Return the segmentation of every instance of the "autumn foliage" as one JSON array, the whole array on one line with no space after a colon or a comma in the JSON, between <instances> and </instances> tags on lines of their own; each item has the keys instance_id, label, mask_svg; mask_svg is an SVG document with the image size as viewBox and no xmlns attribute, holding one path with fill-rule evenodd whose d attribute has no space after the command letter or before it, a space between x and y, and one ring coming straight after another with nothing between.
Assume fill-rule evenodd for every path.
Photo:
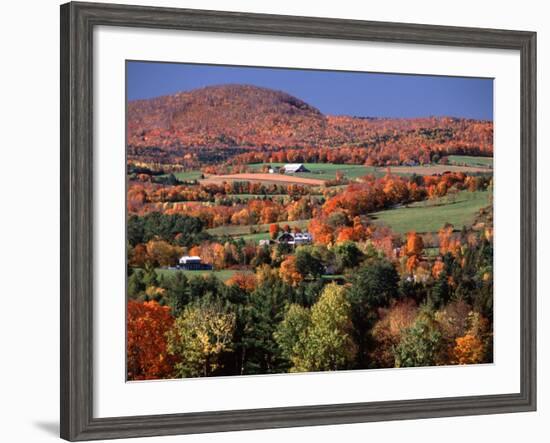
<instances>
[{"instance_id":1,"label":"autumn foliage","mask_svg":"<svg viewBox=\"0 0 550 443\"><path fill-rule=\"evenodd\" d=\"M281 264L280 268L280 272L282 280L291 285L296 286L303 280L303 276L298 272L296 265L296 257L292 255L286 258Z\"/></svg>"},{"instance_id":2,"label":"autumn foliage","mask_svg":"<svg viewBox=\"0 0 550 443\"><path fill-rule=\"evenodd\" d=\"M453 350L455 360L459 364L472 364L481 363L484 358L484 346L480 339L473 335L469 334L455 339L456 344Z\"/></svg>"},{"instance_id":3,"label":"autumn foliage","mask_svg":"<svg viewBox=\"0 0 550 443\"><path fill-rule=\"evenodd\" d=\"M492 168L486 158L474 167L455 163L458 155L493 156L493 122L441 117L398 119L325 115L314 107L283 92L245 85L224 85L128 103L127 188L127 363L129 380L259 374L289 372L487 363L493 361L493 253ZM437 223L391 221L392 216L425 210ZM439 206L460 210L465 195L475 203L471 220L465 222ZM284 163L304 163L310 172L284 170ZM478 203L487 195L487 206Z\"/></svg>"},{"instance_id":4,"label":"autumn foliage","mask_svg":"<svg viewBox=\"0 0 550 443\"><path fill-rule=\"evenodd\" d=\"M146 380L171 377L173 370L173 358L168 355L167 350L166 332L170 329L173 321L169 308L161 306L155 301L141 303L131 300L127 304L127 362L128 380Z\"/></svg>"},{"instance_id":5,"label":"autumn foliage","mask_svg":"<svg viewBox=\"0 0 550 443\"><path fill-rule=\"evenodd\" d=\"M230 286L234 285L245 291L250 292L254 290L257 282L254 274L236 273L225 282L226 285Z\"/></svg>"}]
</instances>

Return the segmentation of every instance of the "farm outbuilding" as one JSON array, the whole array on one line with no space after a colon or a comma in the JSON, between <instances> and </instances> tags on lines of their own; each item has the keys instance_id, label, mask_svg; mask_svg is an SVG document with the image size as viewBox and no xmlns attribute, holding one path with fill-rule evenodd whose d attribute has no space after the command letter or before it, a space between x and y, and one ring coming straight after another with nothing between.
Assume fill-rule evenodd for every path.
<instances>
[{"instance_id":1,"label":"farm outbuilding","mask_svg":"<svg viewBox=\"0 0 550 443\"><path fill-rule=\"evenodd\" d=\"M302 164L287 164L283 166L283 172L288 174L304 172L311 172Z\"/></svg>"},{"instance_id":2,"label":"farm outbuilding","mask_svg":"<svg viewBox=\"0 0 550 443\"><path fill-rule=\"evenodd\" d=\"M179 260L178 268L184 270L212 270L213 268L211 264L207 264L203 263L201 257L197 256L182 256Z\"/></svg>"},{"instance_id":3,"label":"farm outbuilding","mask_svg":"<svg viewBox=\"0 0 550 443\"><path fill-rule=\"evenodd\" d=\"M268 239L260 239L259 242L259 246L269 246L275 243L274 240Z\"/></svg>"},{"instance_id":4,"label":"farm outbuilding","mask_svg":"<svg viewBox=\"0 0 550 443\"><path fill-rule=\"evenodd\" d=\"M294 233L284 232L279 236L278 241L279 243L283 243L291 245L300 245L309 244L312 242L312 238L311 234L307 232L299 233Z\"/></svg>"},{"instance_id":5,"label":"farm outbuilding","mask_svg":"<svg viewBox=\"0 0 550 443\"><path fill-rule=\"evenodd\" d=\"M311 234L307 232L302 232L304 233L298 233L294 234L294 241L296 245L304 244L308 244L312 242L312 236Z\"/></svg>"},{"instance_id":6,"label":"farm outbuilding","mask_svg":"<svg viewBox=\"0 0 550 443\"><path fill-rule=\"evenodd\" d=\"M283 232L278 238L277 240L279 243L294 244L294 236L292 233L288 232Z\"/></svg>"}]
</instances>

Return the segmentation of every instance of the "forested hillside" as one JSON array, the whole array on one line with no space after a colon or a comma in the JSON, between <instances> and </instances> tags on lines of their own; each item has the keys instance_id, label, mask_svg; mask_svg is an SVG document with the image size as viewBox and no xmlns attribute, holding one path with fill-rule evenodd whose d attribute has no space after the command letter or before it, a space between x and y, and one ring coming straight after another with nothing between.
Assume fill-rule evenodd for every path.
<instances>
[{"instance_id":1,"label":"forested hillside","mask_svg":"<svg viewBox=\"0 0 550 443\"><path fill-rule=\"evenodd\" d=\"M131 101L128 106L128 150L130 158L162 163L179 162L199 157L202 162L210 163L240 154L236 160L247 164L252 160L266 161L274 152L280 161L322 161L329 151L338 155L340 163L366 163L372 165L401 164L408 161L430 162L434 155L464 154L477 155L492 155L492 122L450 118L392 119L345 116L327 116L301 100L279 91L245 85L214 86L147 100Z\"/></svg>"}]
</instances>

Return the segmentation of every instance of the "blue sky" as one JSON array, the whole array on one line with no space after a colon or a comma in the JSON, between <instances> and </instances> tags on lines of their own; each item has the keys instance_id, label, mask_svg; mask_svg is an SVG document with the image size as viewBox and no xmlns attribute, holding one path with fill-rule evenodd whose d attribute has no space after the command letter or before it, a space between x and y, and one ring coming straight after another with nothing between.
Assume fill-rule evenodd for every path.
<instances>
[{"instance_id":1,"label":"blue sky","mask_svg":"<svg viewBox=\"0 0 550 443\"><path fill-rule=\"evenodd\" d=\"M211 85L230 84L250 84L284 91L301 99L326 114L380 117L402 117L447 116L493 120L493 83L492 79L347 72L204 65L177 63L138 62L127 62L127 98L131 100L154 97Z\"/></svg>"}]
</instances>

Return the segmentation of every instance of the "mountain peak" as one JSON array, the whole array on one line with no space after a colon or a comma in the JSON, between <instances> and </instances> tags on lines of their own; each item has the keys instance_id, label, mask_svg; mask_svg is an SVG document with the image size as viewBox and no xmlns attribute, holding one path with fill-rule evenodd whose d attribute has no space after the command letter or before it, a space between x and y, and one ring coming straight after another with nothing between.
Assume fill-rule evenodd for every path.
<instances>
[{"instance_id":1,"label":"mountain peak","mask_svg":"<svg viewBox=\"0 0 550 443\"><path fill-rule=\"evenodd\" d=\"M167 132L171 134L171 139L182 144L202 144L201 140L207 143L246 145L301 143L310 143L325 129L327 119L320 111L301 100L284 92L257 86L243 84L226 84L206 87L151 99L131 101L128 105L128 127L129 141L137 143L149 133Z\"/></svg>"}]
</instances>

